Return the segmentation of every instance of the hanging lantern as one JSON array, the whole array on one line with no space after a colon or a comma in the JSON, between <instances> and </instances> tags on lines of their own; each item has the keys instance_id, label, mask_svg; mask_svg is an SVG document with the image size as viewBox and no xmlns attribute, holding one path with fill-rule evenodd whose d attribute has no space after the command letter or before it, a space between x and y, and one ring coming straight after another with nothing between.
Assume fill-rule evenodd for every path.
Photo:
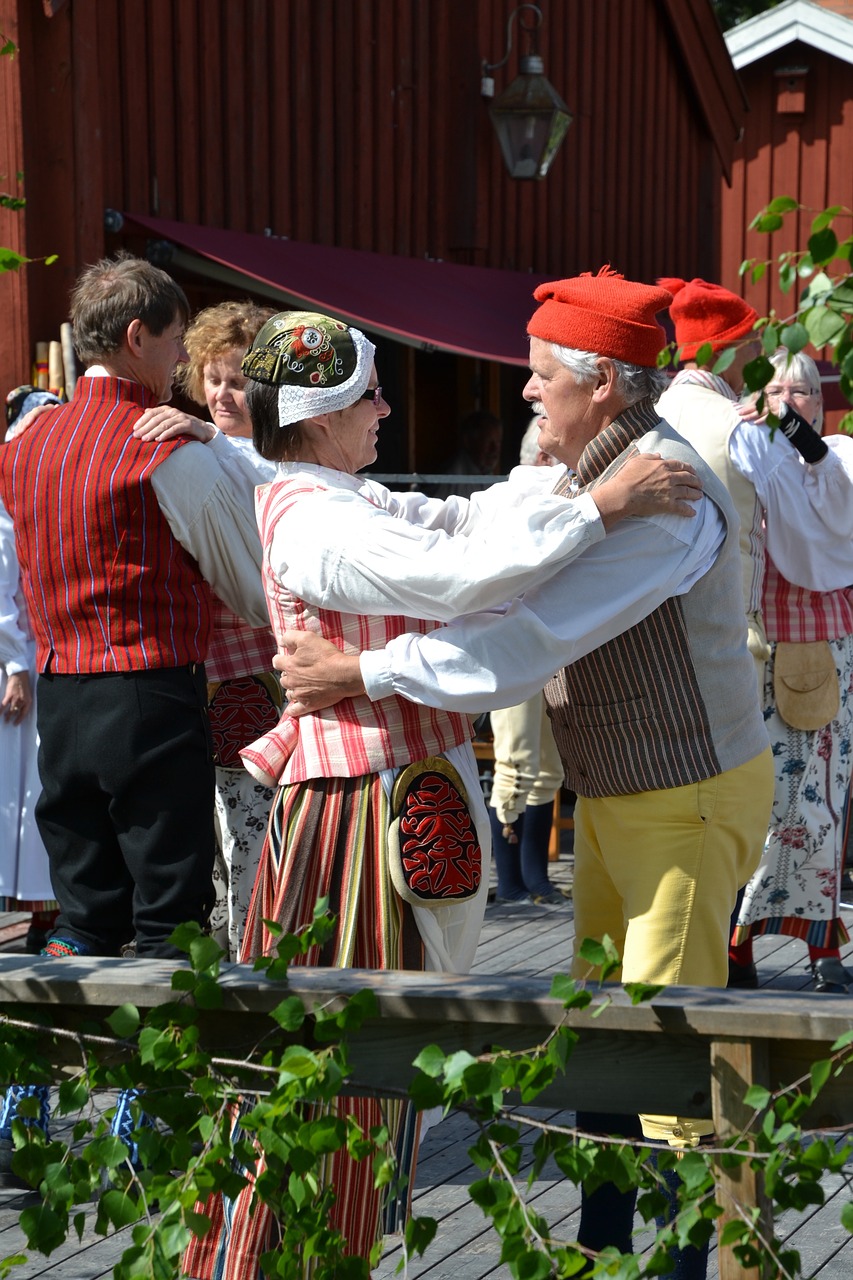
<instances>
[{"instance_id":1,"label":"hanging lantern","mask_svg":"<svg viewBox=\"0 0 853 1280\"><path fill-rule=\"evenodd\" d=\"M519 65L520 73L507 89L496 98L489 108L489 114L500 144L505 164L511 177L518 179L541 179L545 177L572 122L572 116L565 103L545 76L542 58L534 51L520 57ZM508 59L512 48L512 21L524 9L534 10L538 20L535 27L526 27L519 18L521 27L532 41L542 18L541 10L534 4L523 4L511 13L507 33L507 51L503 60L494 64L483 63L482 95L490 98L494 93L494 80L485 73L504 65Z\"/></svg>"}]
</instances>

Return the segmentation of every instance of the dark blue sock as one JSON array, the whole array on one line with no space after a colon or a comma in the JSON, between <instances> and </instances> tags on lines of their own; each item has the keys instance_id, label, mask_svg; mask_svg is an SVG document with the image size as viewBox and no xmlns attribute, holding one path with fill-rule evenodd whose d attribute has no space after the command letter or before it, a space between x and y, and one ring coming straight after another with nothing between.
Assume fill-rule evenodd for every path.
<instances>
[{"instance_id":1,"label":"dark blue sock","mask_svg":"<svg viewBox=\"0 0 853 1280\"><path fill-rule=\"evenodd\" d=\"M518 820L520 847L520 857L521 877L528 893L532 895L546 895L554 890L548 872L548 850L553 818L553 805L549 803L544 805L528 806Z\"/></svg>"},{"instance_id":2,"label":"dark blue sock","mask_svg":"<svg viewBox=\"0 0 853 1280\"><path fill-rule=\"evenodd\" d=\"M605 1183L591 1193L582 1185L581 1215L577 1241L586 1248L598 1252L607 1247L614 1247L624 1254L633 1253L633 1228L637 1193L636 1188L623 1193L612 1183ZM638 1116L618 1113L599 1113L578 1111L577 1126L588 1133L598 1133L608 1136L619 1135L632 1139L642 1139L642 1133Z\"/></svg>"},{"instance_id":3,"label":"dark blue sock","mask_svg":"<svg viewBox=\"0 0 853 1280\"><path fill-rule=\"evenodd\" d=\"M705 1280L710 1241L702 1247L687 1246L682 1249L676 1247L669 1250L669 1255L674 1264L674 1270L666 1274L670 1280ZM659 1229L669 1225L678 1213L678 1193L681 1181L676 1168L660 1169L657 1154L653 1152L651 1161L665 1184L662 1188L668 1196L669 1204L668 1212L655 1218Z\"/></svg>"},{"instance_id":4,"label":"dark blue sock","mask_svg":"<svg viewBox=\"0 0 853 1280\"><path fill-rule=\"evenodd\" d=\"M495 809L490 806L488 810L492 836L493 857L497 874L497 897L510 900L526 898L528 891L521 877L521 865L520 844L509 844L503 833L503 826L497 816ZM517 819L512 829L517 829L521 819Z\"/></svg>"}]
</instances>

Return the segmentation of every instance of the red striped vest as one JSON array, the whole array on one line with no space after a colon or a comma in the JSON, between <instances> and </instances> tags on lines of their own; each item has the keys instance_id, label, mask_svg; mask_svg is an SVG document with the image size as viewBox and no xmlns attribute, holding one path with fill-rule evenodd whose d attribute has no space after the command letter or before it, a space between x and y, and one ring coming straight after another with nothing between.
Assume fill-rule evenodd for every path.
<instances>
[{"instance_id":1,"label":"red striped vest","mask_svg":"<svg viewBox=\"0 0 853 1280\"><path fill-rule=\"evenodd\" d=\"M285 711L277 727L240 752L248 772L267 785L283 785L319 777L360 776L425 759L469 740L473 734L469 717L419 705L395 695L372 702L364 695L296 720ZM391 616L344 614L310 605L294 596L276 577L270 562L270 551L276 524L286 510L305 493L324 488L319 478L309 489L301 480L275 482L256 488L256 507L263 550L262 574L273 626L277 639L287 629L318 631L347 654L383 648L389 640L406 632L426 633L439 625L433 621Z\"/></svg>"},{"instance_id":2,"label":"red striped vest","mask_svg":"<svg viewBox=\"0 0 853 1280\"><path fill-rule=\"evenodd\" d=\"M36 638L38 670L59 673L122 672L147 668L174 667L205 659L210 629L210 593L195 560L177 543L160 508L150 480L155 470L184 440L154 445L133 439L131 425L154 400L140 385L114 378L80 378L72 402L43 417L16 441L0 449L0 492L13 520L25 594Z\"/></svg>"}]
</instances>

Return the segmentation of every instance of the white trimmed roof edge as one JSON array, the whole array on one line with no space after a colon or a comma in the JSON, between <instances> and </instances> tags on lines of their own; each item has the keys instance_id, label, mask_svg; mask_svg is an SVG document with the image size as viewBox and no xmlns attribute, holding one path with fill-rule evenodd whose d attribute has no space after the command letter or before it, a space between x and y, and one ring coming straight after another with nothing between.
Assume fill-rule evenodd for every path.
<instances>
[{"instance_id":1,"label":"white trimmed roof edge","mask_svg":"<svg viewBox=\"0 0 853 1280\"><path fill-rule=\"evenodd\" d=\"M740 69L797 41L804 43L853 65L853 20L825 8L808 0L785 0L781 4L736 26L725 33L725 40L736 69Z\"/></svg>"}]
</instances>

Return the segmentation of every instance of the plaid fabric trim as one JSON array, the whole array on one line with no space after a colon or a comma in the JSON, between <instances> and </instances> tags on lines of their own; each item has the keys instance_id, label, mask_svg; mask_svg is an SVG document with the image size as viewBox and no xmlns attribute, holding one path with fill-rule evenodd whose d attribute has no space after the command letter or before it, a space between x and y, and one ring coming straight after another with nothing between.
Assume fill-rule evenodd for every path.
<instances>
[{"instance_id":1,"label":"plaid fabric trim","mask_svg":"<svg viewBox=\"0 0 853 1280\"><path fill-rule=\"evenodd\" d=\"M213 618L213 628L205 666L206 673L209 680L218 681L252 675L256 673L273 671L272 660L276 652L276 643L270 628L252 628L241 618L230 610L218 599L214 597Z\"/></svg>"},{"instance_id":2,"label":"plaid fabric trim","mask_svg":"<svg viewBox=\"0 0 853 1280\"><path fill-rule=\"evenodd\" d=\"M794 585L783 577L768 556L766 566L763 601L763 610L766 632L769 640L801 643L837 639L853 633L853 587L829 592L810 591Z\"/></svg>"}]
</instances>

